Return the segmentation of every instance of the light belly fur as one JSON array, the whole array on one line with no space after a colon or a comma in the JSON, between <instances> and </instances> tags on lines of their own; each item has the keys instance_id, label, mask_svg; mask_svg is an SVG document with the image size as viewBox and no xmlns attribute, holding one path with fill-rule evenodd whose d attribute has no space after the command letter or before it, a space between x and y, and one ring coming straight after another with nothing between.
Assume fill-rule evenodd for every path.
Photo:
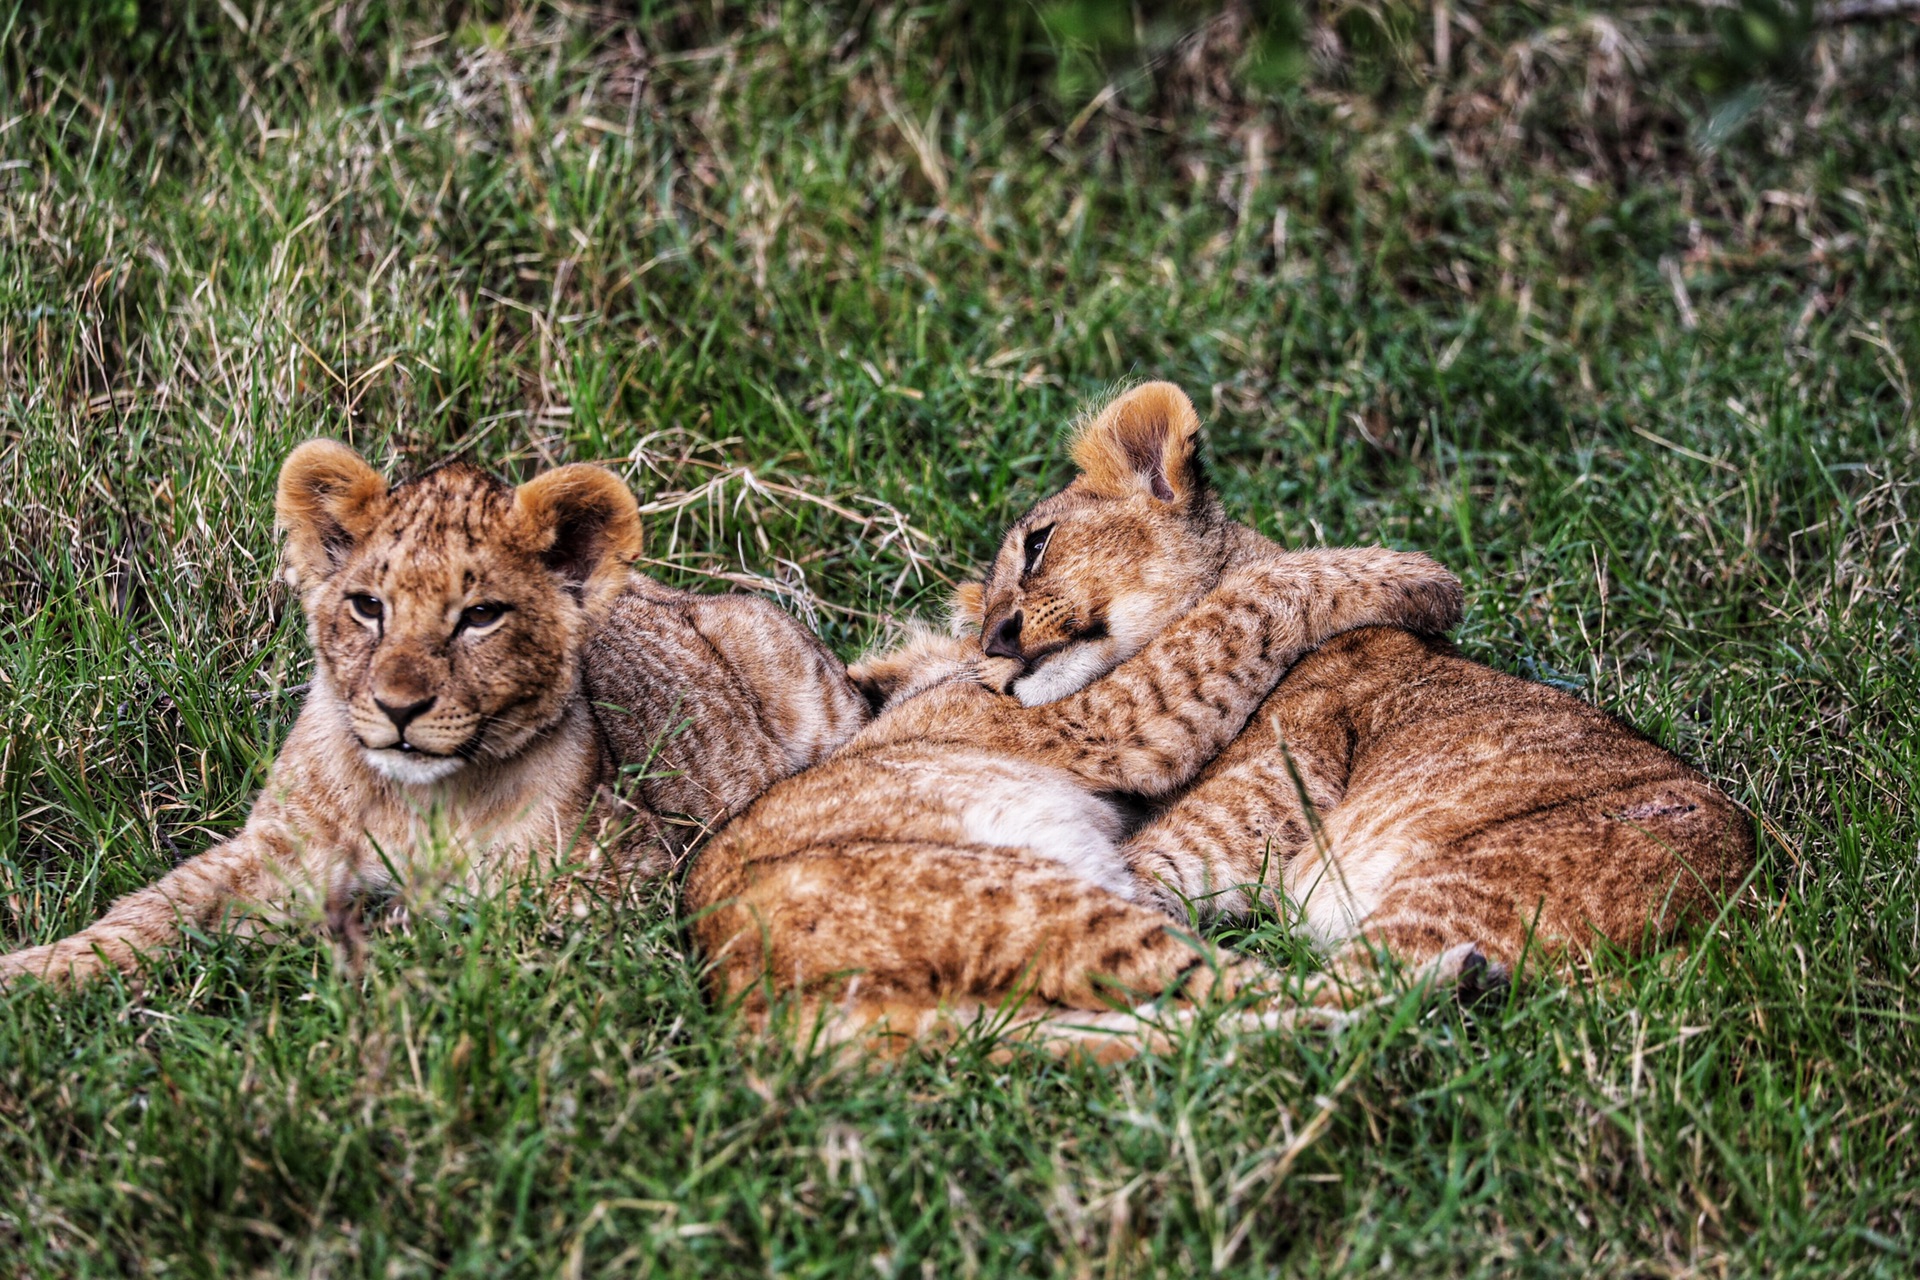
<instances>
[{"instance_id":1,"label":"light belly fur","mask_svg":"<svg viewBox=\"0 0 1920 1280\"><path fill-rule=\"evenodd\" d=\"M1087 793L1074 777L1061 770L1029 765L1013 769L1001 761L971 779L960 821L967 841L984 845L1021 848L1058 863L1067 871L1129 900L1134 896L1133 880L1119 850L1123 820L1113 805Z\"/></svg>"},{"instance_id":2,"label":"light belly fur","mask_svg":"<svg viewBox=\"0 0 1920 1280\"><path fill-rule=\"evenodd\" d=\"M1374 822L1345 820L1345 814L1336 810L1327 820L1313 847L1303 851L1287 866L1283 880L1284 892L1301 912L1300 928L1317 946L1325 950L1356 935L1365 919L1375 910L1398 871L1426 850L1422 843L1397 829L1399 821Z\"/></svg>"}]
</instances>

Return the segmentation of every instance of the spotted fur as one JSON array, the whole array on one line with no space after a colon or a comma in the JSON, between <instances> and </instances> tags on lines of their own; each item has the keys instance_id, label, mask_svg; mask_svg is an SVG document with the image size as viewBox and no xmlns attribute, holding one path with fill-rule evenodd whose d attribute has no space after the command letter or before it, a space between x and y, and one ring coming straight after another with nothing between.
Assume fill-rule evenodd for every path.
<instances>
[{"instance_id":1,"label":"spotted fur","mask_svg":"<svg viewBox=\"0 0 1920 1280\"><path fill-rule=\"evenodd\" d=\"M826 762L776 785L717 834L695 860L684 892L693 934L711 962L715 994L741 1004L751 1024L836 1043L898 1046L1002 1016L1050 1049L1090 1047L1103 1057L1131 1051L1143 1042L1102 1023L1117 1002L1200 995L1215 986L1216 959L1151 907L1137 903L1120 843L1124 815L1115 794L1173 795L1238 731L1284 670L1311 647L1350 627L1387 622L1437 632L1458 621L1459 584L1428 558L1379 550L1308 553L1221 570L1217 555L1201 570L1177 564L1182 544L1158 537L1144 513L1168 500L1208 504L1181 458L1184 420L1135 404L1136 412L1096 424L1077 452L1085 471L1066 493L1036 509L1059 523L1042 554L1011 537L1002 558L1033 599L1104 561L1098 602L1069 601L1048 620L1034 651L1022 653L1012 627L988 655L979 637L918 633L899 651L856 666L852 674L882 713ZM1082 690L1046 705L1024 705L1057 637L1095 633L1118 669ZM998 574L982 594L1005 620L1009 587Z\"/></svg>"},{"instance_id":2,"label":"spotted fur","mask_svg":"<svg viewBox=\"0 0 1920 1280\"><path fill-rule=\"evenodd\" d=\"M1584 955L1601 939L1632 953L1667 944L1714 915L1754 865L1752 824L1731 800L1673 754L1573 696L1466 661L1440 639L1380 627L1342 635L1305 658L1284 678L1232 744L1122 848L1143 901L1185 921L1190 904L1205 918L1237 915L1261 897L1299 912L1302 929L1336 959L1316 998L1338 1003L1367 996L1379 952L1419 970L1474 952L1496 972L1517 962L1530 941L1547 958ZM990 582L963 602L991 635L1021 613L1044 625L1017 628L1041 666L1014 687L1056 698L1103 674L1134 640L1090 621L1139 609L1138 639L1183 611L1182 598L1256 565L1286 565L1292 554L1205 504L1087 502L1070 490L1039 505L1011 531ZM1108 417L1169 416L1183 425L1165 470L1198 492L1206 483L1193 458L1199 423L1177 388L1155 383L1126 396ZM1044 582L1022 578L1015 560L1035 528L1051 525L1086 554L1050 559ZM1117 456L1098 431L1083 438L1112 490L1125 490L1139 457ZM1136 571L1122 553L1137 548L1179 548L1180 587L1136 585L1176 566L1150 563Z\"/></svg>"},{"instance_id":3,"label":"spotted fur","mask_svg":"<svg viewBox=\"0 0 1920 1280\"><path fill-rule=\"evenodd\" d=\"M348 447L320 440L294 450L281 473L276 511L286 533L285 572L307 615L315 658L311 692L241 832L116 903L93 926L60 941L0 956L0 984L26 973L59 984L78 982L174 946L183 927L207 928L227 918L244 930L337 918L363 895L456 881L481 890L512 882L533 858L569 868L555 883L571 888L584 876L613 891L665 868L704 830L779 778L821 758L865 721L866 705L819 642L765 601L675 592L630 573L641 539L636 502L616 476L595 466L563 466L514 489L469 466L453 463L391 487Z\"/></svg>"}]
</instances>

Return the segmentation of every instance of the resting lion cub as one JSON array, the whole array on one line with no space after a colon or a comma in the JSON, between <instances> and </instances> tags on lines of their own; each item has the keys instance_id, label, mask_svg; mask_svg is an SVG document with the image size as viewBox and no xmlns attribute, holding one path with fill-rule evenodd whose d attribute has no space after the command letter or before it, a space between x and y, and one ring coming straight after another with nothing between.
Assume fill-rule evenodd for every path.
<instances>
[{"instance_id":1,"label":"resting lion cub","mask_svg":"<svg viewBox=\"0 0 1920 1280\"><path fill-rule=\"evenodd\" d=\"M774 780L817 761L864 722L867 709L838 662L810 634L766 601L675 592L629 572L641 546L637 504L621 480L598 466L566 465L514 489L465 464L450 464L393 487L345 445L313 440L291 453L278 480L277 517L286 534L286 575L307 613L315 659L312 690L240 833L113 905L95 925L60 941L0 956L0 986L22 974L72 984L173 946L185 926L206 928L237 909L246 928L323 920L401 877L452 876L479 889L511 881L532 857L573 866L610 888L668 867L701 827L744 805ZM450 862L423 866L428 851Z\"/></svg>"},{"instance_id":2,"label":"resting lion cub","mask_svg":"<svg viewBox=\"0 0 1920 1280\"><path fill-rule=\"evenodd\" d=\"M1459 619L1459 583L1426 557L1377 549L1288 553L1228 568L1224 552L1190 564L1181 545L1152 535L1165 503L1161 456L1170 422L1146 413L1107 413L1074 446L1082 476L1043 509L1083 513L1036 539L1017 532L1001 559L1032 588L1128 552L1124 570L1103 576L1073 618L1034 595L1035 625L1084 638L1112 674L1049 705L1028 708L1002 691L1014 674L1023 690L1059 662L1034 649L1022 665L981 654L979 640L925 635L905 651L855 669L884 711L826 762L776 785L711 839L688 875L685 903L720 997L741 1000L751 1024L764 1029L778 1004L793 1006L799 1034L832 1043L877 1036L907 1042L999 1010L1056 1050L1081 1043L1081 1024L1101 1024L1114 999L1200 994L1214 982L1209 957L1154 908L1134 901L1134 880L1120 852L1124 821L1113 794L1171 795L1233 737L1291 663L1330 635L1371 623L1442 632ZM1104 1058L1134 1051L1136 1038L1098 1037L1093 1050ZM987 655L1006 649L996 632Z\"/></svg>"},{"instance_id":3,"label":"resting lion cub","mask_svg":"<svg viewBox=\"0 0 1920 1280\"><path fill-rule=\"evenodd\" d=\"M1516 963L1530 941L1548 957L1585 953L1600 938L1630 952L1665 943L1713 916L1754 865L1753 828L1737 805L1674 755L1579 699L1460 658L1443 640L1372 627L1337 637L1290 670L1235 741L1122 850L1143 899L1184 920L1188 901L1205 917L1233 913L1278 884L1302 912L1305 931L1337 958L1316 999L1339 1004L1360 993L1379 949L1415 966L1482 955L1496 970ZM1106 418L1169 423L1170 430L1137 452L1154 495L1126 506L1086 502L1071 489L1038 505L1015 526L987 584L962 602L987 637L987 651L1025 664L1013 688L1029 704L1064 697L1113 668L1120 655L1110 617L1129 611L1143 574L1177 572L1196 590L1296 556L1220 513L1195 454L1200 421L1179 389L1163 382L1139 387L1108 408Z\"/></svg>"}]
</instances>

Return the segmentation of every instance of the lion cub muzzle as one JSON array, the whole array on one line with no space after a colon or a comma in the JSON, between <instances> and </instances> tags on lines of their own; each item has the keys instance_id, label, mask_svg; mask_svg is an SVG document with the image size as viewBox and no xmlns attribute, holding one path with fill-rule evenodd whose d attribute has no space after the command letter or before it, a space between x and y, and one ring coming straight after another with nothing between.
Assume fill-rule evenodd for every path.
<instances>
[{"instance_id":1,"label":"lion cub muzzle","mask_svg":"<svg viewBox=\"0 0 1920 1280\"><path fill-rule=\"evenodd\" d=\"M473 756L485 717L461 698L448 662L436 662L421 644L403 644L384 652L375 651L363 689L351 701L352 726L371 766L389 779L413 785L438 781L458 771Z\"/></svg>"},{"instance_id":2,"label":"lion cub muzzle","mask_svg":"<svg viewBox=\"0 0 1920 1280\"><path fill-rule=\"evenodd\" d=\"M1080 688L1122 661L1131 650L1114 637L1101 607L1081 610L1059 597L1035 599L1030 593L1020 606L983 631L987 641L982 648L989 662L983 666L984 682L1033 706Z\"/></svg>"}]
</instances>

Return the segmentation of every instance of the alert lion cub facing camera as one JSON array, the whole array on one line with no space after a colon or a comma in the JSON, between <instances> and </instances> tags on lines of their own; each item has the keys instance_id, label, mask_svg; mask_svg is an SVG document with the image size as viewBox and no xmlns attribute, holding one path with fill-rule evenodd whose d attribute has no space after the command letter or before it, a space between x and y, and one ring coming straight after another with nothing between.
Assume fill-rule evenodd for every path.
<instances>
[{"instance_id":1,"label":"alert lion cub facing camera","mask_svg":"<svg viewBox=\"0 0 1920 1280\"><path fill-rule=\"evenodd\" d=\"M1463 659L1439 638L1378 626L1335 637L1290 670L1224 753L1198 773L1122 850L1141 899L1180 919L1230 916L1282 890L1308 936L1335 958L1314 999L1342 1004L1369 990L1377 953L1419 968L1448 958L1508 968L1532 945L1550 959L1583 955L1600 940L1632 953L1663 945L1712 918L1755 864L1752 827L1740 809L1694 768L1601 711L1569 695ZM1162 610L1141 618L1140 600L1166 597L1153 575L1173 574L1192 592L1294 555L1221 513L1196 459L1199 420L1179 389L1163 383L1141 386L1107 408L1102 419L1174 423L1164 449L1153 448L1152 499L1125 505L1090 502L1073 487L1039 504L1013 528L987 583L962 597L959 611L984 629L986 650L1023 666L1012 688L1036 705L1072 694L1116 665L1123 637L1162 623ZM1060 562L1061 542L1103 552ZM1119 551L1142 548L1138 572Z\"/></svg>"},{"instance_id":2,"label":"alert lion cub facing camera","mask_svg":"<svg viewBox=\"0 0 1920 1280\"><path fill-rule=\"evenodd\" d=\"M315 663L311 691L241 832L114 904L97 923L65 939L0 956L0 987L23 974L66 985L137 963L233 913L244 929L322 920L401 882L449 876L479 890L512 883L534 857L618 891L634 878L666 869L705 826L742 807L771 782L820 759L864 721L866 708L838 663L814 637L765 600L680 593L630 573L641 546L637 504L618 477L593 465L562 466L515 488L454 462L392 487L347 446L314 440L293 451L280 473L276 512L286 536L285 572L308 617Z\"/></svg>"},{"instance_id":3,"label":"alert lion cub facing camera","mask_svg":"<svg viewBox=\"0 0 1920 1280\"><path fill-rule=\"evenodd\" d=\"M1015 661L1004 656L1021 624L1005 624L987 639L922 635L904 650L853 669L880 715L824 763L776 785L713 837L694 863L684 891L694 937L710 960L717 995L740 1002L751 1025L764 1030L785 1009L801 1039L894 1047L1000 1014L1052 1050L1086 1047L1103 1059L1137 1051L1141 1024L1112 1005L1161 996L1196 997L1215 985L1214 958L1139 896L1123 854L1124 814L1115 794L1173 795L1236 734L1285 670L1315 645L1349 628L1379 623L1442 632L1459 619L1459 583L1427 557L1375 549L1288 553L1230 568L1212 540L1194 539L1203 561L1186 564L1187 543L1162 537L1158 507L1191 499L1198 520L1215 510L1165 465L1175 423L1145 406L1140 414L1103 415L1075 444L1081 477L1052 503L1102 513L1004 551L1032 591L1034 636L1078 637L1112 673L1045 706L1021 701L1058 668L1084 673L1088 662L1042 641ZM1090 576L1114 590L1069 601L1068 585Z\"/></svg>"}]
</instances>

